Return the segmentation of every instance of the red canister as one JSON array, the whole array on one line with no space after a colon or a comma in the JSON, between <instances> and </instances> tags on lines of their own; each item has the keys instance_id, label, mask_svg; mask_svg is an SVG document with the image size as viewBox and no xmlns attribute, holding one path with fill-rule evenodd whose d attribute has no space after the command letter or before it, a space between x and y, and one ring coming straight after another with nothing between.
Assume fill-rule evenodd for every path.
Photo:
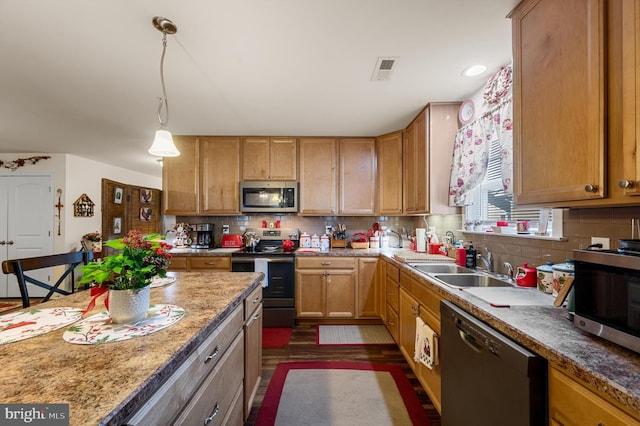
<instances>
[{"instance_id":1,"label":"red canister","mask_svg":"<svg viewBox=\"0 0 640 426\"><path fill-rule=\"evenodd\" d=\"M516 278L515 278L517 286L530 287L536 287L537 283L537 269L528 266L528 263L524 262L522 266L518 267L516 273Z\"/></svg>"}]
</instances>

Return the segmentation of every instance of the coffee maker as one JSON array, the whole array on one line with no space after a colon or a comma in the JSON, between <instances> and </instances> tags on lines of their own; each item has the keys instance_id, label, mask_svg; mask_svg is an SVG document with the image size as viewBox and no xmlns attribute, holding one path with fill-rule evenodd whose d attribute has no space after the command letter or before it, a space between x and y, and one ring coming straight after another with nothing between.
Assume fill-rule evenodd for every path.
<instances>
[{"instance_id":1,"label":"coffee maker","mask_svg":"<svg viewBox=\"0 0 640 426\"><path fill-rule=\"evenodd\" d=\"M214 224L204 223L202 224L196 224L195 227L196 234L191 246L193 248L205 249L214 247Z\"/></svg>"}]
</instances>

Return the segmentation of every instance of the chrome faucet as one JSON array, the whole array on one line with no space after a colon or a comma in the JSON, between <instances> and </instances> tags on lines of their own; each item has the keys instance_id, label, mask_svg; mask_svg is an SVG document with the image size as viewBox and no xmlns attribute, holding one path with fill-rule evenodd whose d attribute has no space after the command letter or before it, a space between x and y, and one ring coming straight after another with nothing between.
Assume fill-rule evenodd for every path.
<instances>
[{"instance_id":1,"label":"chrome faucet","mask_svg":"<svg viewBox=\"0 0 640 426\"><path fill-rule=\"evenodd\" d=\"M483 254L478 253L476 257L479 260L484 264L485 268L488 272L494 272L493 263L494 259L492 254L488 247L485 247L486 255L487 256L481 255Z\"/></svg>"},{"instance_id":2,"label":"chrome faucet","mask_svg":"<svg viewBox=\"0 0 640 426\"><path fill-rule=\"evenodd\" d=\"M510 279L514 279L515 277L514 273L514 269L511 263L507 262L503 262L505 273Z\"/></svg>"},{"instance_id":3,"label":"chrome faucet","mask_svg":"<svg viewBox=\"0 0 640 426\"><path fill-rule=\"evenodd\" d=\"M386 231L396 236L398 241L398 245L393 248L402 248L403 246L403 242L401 234L395 231L388 227Z\"/></svg>"}]
</instances>

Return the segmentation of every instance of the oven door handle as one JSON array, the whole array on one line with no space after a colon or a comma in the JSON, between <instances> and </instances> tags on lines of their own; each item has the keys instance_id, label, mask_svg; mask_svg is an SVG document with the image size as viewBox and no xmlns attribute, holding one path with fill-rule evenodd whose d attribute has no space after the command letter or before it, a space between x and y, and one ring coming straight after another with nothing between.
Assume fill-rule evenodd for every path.
<instances>
[{"instance_id":1,"label":"oven door handle","mask_svg":"<svg viewBox=\"0 0 640 426\"><path fill-rule=\"evenodd\" d=\"M268 258L265 260L269 263L293 263L295 258L291 257L283 256L285 257L272 258Z\"/></svg>"}]
</instances>

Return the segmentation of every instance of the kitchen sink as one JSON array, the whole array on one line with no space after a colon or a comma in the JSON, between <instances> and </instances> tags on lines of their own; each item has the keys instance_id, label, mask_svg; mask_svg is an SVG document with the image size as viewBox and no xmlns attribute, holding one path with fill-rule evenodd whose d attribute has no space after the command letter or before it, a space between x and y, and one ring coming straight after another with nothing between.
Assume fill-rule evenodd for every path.
<instances>
[{"instance_id":1,"label":"kitchen sink","mask_svg":"<svg viewBox=\"0 0 640 426\"><path fill-rule=\"evenodd\" d=\"M454 263L443 263L439 264L433 263L411 263L408 265L414 268L421 272L429 274L440 273L473 273L474 271L470 269L460 266Z\"/></svg>"},{"instance_id":2,"label":"kitchen sink","mask_svg":"<svg viewBox=\"0 0 640 426\"><path fill-rule=\"evenodd\" d=\"M447 285L455 287L513 287L512 284L485 274L476 274L478 273L470 274L463 273L461 274L436 274L431 276Z\"/></svg>"}]
</instances>

